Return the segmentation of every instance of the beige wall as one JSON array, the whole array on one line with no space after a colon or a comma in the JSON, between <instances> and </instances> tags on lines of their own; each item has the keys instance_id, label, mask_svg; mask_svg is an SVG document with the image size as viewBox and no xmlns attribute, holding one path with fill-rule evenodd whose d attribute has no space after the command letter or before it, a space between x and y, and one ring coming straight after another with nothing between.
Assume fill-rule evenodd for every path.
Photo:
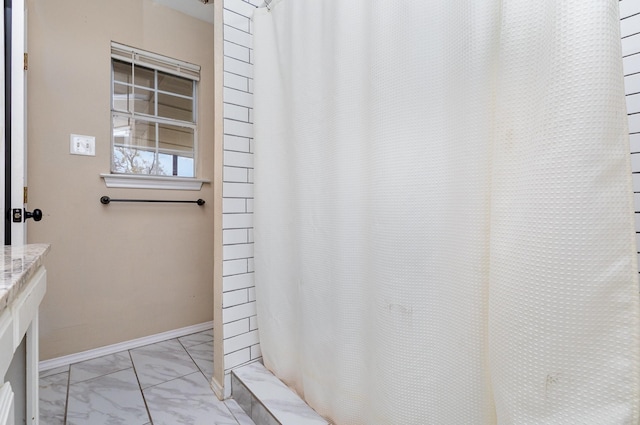
<instances>
[{"instance_id":1,"label":"beige wall","mask_svg":"<svg viewBox=\"0 0 640 425\"><path fill-rule=\"evenodd\" d=\"M99 174L110 172L110 40L202 65L202 78L199 90L199 144L198 177L213 179L213 26L147 0L28 0L28 156L29 208L41 208L45 216L40 223L29 222L28 243L48 242L53 245L46 262L48 273L48 290L40 314L41 356L43 360L212 320L213 304L213 186L206 183L201 191L172 191L106 188ZM113 204L105 207L98 202L101 195L130 198L207 200L205 207L186 204ZM69 133L96 136L96 157L86 157L69 154Z\"/></svg>"}]
</instances>

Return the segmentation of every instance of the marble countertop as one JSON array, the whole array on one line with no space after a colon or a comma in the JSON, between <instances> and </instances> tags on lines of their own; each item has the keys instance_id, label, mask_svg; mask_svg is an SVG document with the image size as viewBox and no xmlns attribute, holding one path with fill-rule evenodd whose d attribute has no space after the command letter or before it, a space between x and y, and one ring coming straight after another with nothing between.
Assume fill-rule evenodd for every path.
<instances>
[{"instance_id":1,"label":"marble countertop","mask_svg":"<svg viewBox=\"0 0 640 425\"><path fill-rule=\"evenodd\" d=\"M33 275L43 263L43 259L50 249L50 244L30 244L22 246L4 246L0 253L0 315L10 305L26 286Z\"/></svg>"}]
</instances>

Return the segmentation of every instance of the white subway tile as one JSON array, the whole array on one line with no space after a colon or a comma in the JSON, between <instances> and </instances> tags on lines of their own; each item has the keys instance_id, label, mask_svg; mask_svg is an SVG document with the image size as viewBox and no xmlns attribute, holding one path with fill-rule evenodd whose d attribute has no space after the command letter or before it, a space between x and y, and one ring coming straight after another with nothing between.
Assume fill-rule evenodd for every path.
<instances>
[{"instance_id":1,"label":"white subway tile","mask_svg":"<svg viewBox=\"0 0 640 425\"><path fill-rule=\"evenodd\" d=\"M223 66L224 71L243 76L253 78L253 65L249 63L231 58L225 56Z\"/></svg>"},{"instance_id":2,"label":"white subway tile","mask_svg":"<svg viewBox=\"0 0 640 425\"><path fill-rule=\"evenodd\" d=\"M632 133L636 133L640 132L640 114L633 114L635 115L630 115L628 116L629 126L629 132Z\"/></svg>"},{"instance_id":3,"label":"white subway tile","mask_svg":"<svg viewBox=\"0 0 640 425\"><path fill-rule=\"evenodd\" d=\"M624 98L626 98L627 112L629 113L633 113L640 112L640 94L635 94L637 95L628 95Z\"/></svg>"},{"instance_id":4,"label":"white subway tile","mask_svg":"<svg viewBox=\"0 0 640 425\"><path fill-rule=\"evenodd\" d=\"M638 154L632 154L631 157L631 167L633 172L640 172L640 153L636 153Z\"/></svg>"},{"instance_id":5,"label":"white subway tile","mask_svg":"<svg viewBox=\"0 0 640 425\"><path fill-rule=\"evenodd\" d=\"M250 33L236 29L236 28L226 25L224 27L224 40L230 41L237 44L251 48L252 48L252 36Z\"/></svg>"},{"instance_id":6,"label":"white subway tile","mask_svg":"<svg viewBox=\"0 0 640 425\"><path fill-rule=\"evenodd\" d=\"M246 213L246 203L245 199L237 198L223 198L223 213Z\"/></svg>"},{"instance_id":7,"label":"white subway tile","mask_svg":"<svg viewBox=\"0 0 640 425\"><path fill-rule=\"evenodd\" d=\"M250 331L250 332L226 339L223 341L224 347L224 353L233 352L256 344L259 342L258 331Z\"/></svg>"},{"instance_id":8,"label":"white subway tile","mask_svg":"<svg viewBox=\"0 0 640 425\"><path fill-rule=\"evenodd\" d=\"M228 151L224 151L224 157L223 161L224 165L229 166L244 167L249 168L253 168L253 154L249 153L242 152Z\"/></svg>"},{"instance_id":9,"label":"white subway tile","mask_svg":"<svg viewBox=\"0 0 640 425\"><path fill-rule=\"evenodd\" d=\"M233 276L223 277L223 291L229 291L237 289L246 288L254 286L254 273L247 273L243 274L238 274Z\"/></svg>"},{"instance_id":10,"label":"white subway tile","mask_svg":"<svg viewBox=\"0 0 640 425\"><path fill-rule=\"evenodd\" d=\"M248 301L256 301L256 292L255 287L251 288L248 288Z\"/></svg>"},{"instance_id":11,"label":"white subway tile","mask_svg":"<svg viewBox=\"0 0 640 425\"><path fill-rule=\"evenodd\" d=\"M248 242L254 242L254 229L247 229L248 235Z\"/></svg>"},{"instance_id":12,"label":"white subway tile","mask_svg":"<svg viewBox=\"0 0 640 425\"><path fill-rule=\"evenodd\" d=\"M230 103L224 103L224 117L232 120L245 122L248 123L249 121L249 108L243 106L233 105ZM233 136L230 133L229 136Z\"/></svg>"},{"instance_id":13,"label":"white subway tile","mask_svg":"<svg viewBox=\"0 0 640 425\"><path fill-rule=\"evenodd\" d=\"M230 229L226 230L223 230L223 245L231 244L248 243L248 233L247 229ZM238 199L236 200L242 202L242 199Z\"/></svg>"},{"instance_id":14,"label":"white subway tile","mask_svg":"<svg viewBox=\"0 0 640 425\"><path fill-rule=\"evenodd\" d=\"M633 152L640 152L640 134L633 134L629 136L630 138L630 151Z\"/></svg>"},{"instance_id":15,"label":"white subway tile","mask_svg":"<svg viewBox=\"0 0 640 425\"><path fill-rule=\"evenodd\" d=\"M233 74L229 72L224 72L224 87L227 87L242 91L249 91L249 78L244 76Z\"/></svg>"},{"instance_id":16,"label":"white subway tile","mask_svg":"<svg viewBox=\"0 0 640 425\"><path fill-rule=\"evenodd\" d=\"M634 54L640 52L640 33L632 36L628 37L622 39L622 52L623 56ZM640 1L637 3L640 4Z\"/></svg>"},{"instance_id":17,"label":"white subway tile","mask_svg":"<svg viewBox=\"0 0 640 425\"><path fill-rule=\"evenodd\" d=\"M249 108L249 122L254 123L253 111L252 107L250 110ZM252 81L251 79L250 81Z\"/></svg>"},{"instance_id":18,"label":"white subway tile","mask_svg":"<svg viewBox=\"0 0 640 425\"><path fill-rule=\"evenodd\" d=\"M250 347L251 351L251 359L254 360L259 358L262 357L261 348L260 349L260 344L257 344Z\"/></svg>"},{"instance_id":19,"label":"white subway tile","mask_svg":"<svg viewBox=\"0 0 640 425\"><path fill-rule=\"evenodd\" d=\"M248 228L253 227L253 214L223 214L223 229L231 229Z\"/></svg>"},{"instance_id":20,"label":"white subway tile","mask_svg":"<svg viewBox=\"0 0 640 425\"><path fill-rule=\"evenodd\" d=\"M249 93L241 91L228 88L224 87L223 90L223 94L224 102L246 107L251 108L253 107L253 95Z\"/></svg>"},{"instance_id":21,"label":"white subway tile","mask_svg":"<svg viewBox=\"0 0 640 425\"><path fill-rule=\"evenodd\" d=\"M244 152L249 153L250 140L249 138L230 135L224 135L224 149L232 151Z\"/></svg>"},{"instance_id":22,"label":"white subway tile","mask_svg":"<svg viewBox=\"0 0 640 425\"><path fill-rule=\"evenodd\" d=\"M623 64L624 74L627 75L636 73L640 72L640 54L637 54L623 58ZM640 21L638 24L640 28Z\"/></svg>"},{"instance_id":23,"label":"white subway tile","mask_svg":"<svg viewBox=\"0 0 640 425\"><path fill-rule=\"evenodd\" d=\"M247 273L247 259L242 259L240 260L235 260L223 261L223 276L234 275L243 273Z\"/></svg>"},{"instance_id":24,"label":"white subway tile","mask_svg":"<svg viewBox=\"0 0 640 425\"><path fill-rule=\"evenodd\" d=\"M640 28L640 13L639 15L635 15L621 20L620 26L621 32L621 37L626 37L633 34L638 33L638 28ZM630 1L626 0L624 1ZM634 0L632 1L638 1Z\"/></svg>"},{"instance_id":25,"label":"white subway tile","mask_svg":"<svg viewBox=\"0 0 640 425\"><path fill-rule=\"evenodd\" d=\"M236 44L228 41L224 41L224 56L228 58L232 58L246 62L250 62L250 48Z\"/></svg>"},{"instance_id":26,"label":"white subway tile","mask_svg":"<svg viewBox=\"0 0 640 425\"><path fill-rule=\"evenodd\" d=\"M250 330L253 330L258 329L258 325L257 316L253 316L249 318L250 323L249 324Z\"/></svg>"},{"instance_id":27,"label":"white subway tile","mask_svg":"<svg viewBox=\"0 0 640 425\"><path fill-rule=\"evenodd\" d=\"M226 259L233 259L248 258L253 257L253 244L237 244L235 245L225 245L223 248L223 257Z\"/></svg>"},{"instance_id":28,"label":"white subway tile","mask_svg":"<svg viewBox=\"0 0 640 425\"><path fill-rule=\"evenodd\" d=\"M250 198L248 198L246 204L246 212L251 213L255 212L254 211L254 200Z\"/></svg>"},{"instance_id":29,"label":"white subway tile","mask_svg":"<svg viewBox=\"0 0 640 425\"><path fill-rule=\"evenodd\" d=\"M241 0L225 0L224 8L231 10L239 14L250 18L252 17L256 7L252 5Z\"/></svg>"},{"instance_id":30,"label":"white subway tile","mask_svg":"<svg viewBox=\"0 0 640 425\"><path fill-rule=\"evenodd\" d=\"M250 183L228 183L224 182L223 185L223 197L244 198L253 198L253 190L254 186Z\"/></svg>"},{"instance_id":31,"label":"white subway tile","mask_svg":"<svg viewBox=\"0 0 640 425\"><path fill-rule=\"evenodd\" d=\"M640 13L640 2L637 0L623 0L619 2L620 18L625 18L630 16L636 14Z\"/></svg>"},{"instance_id":32,"label":"white subway tile","mask_svg":"<svg viewBox=\"0 0 640 425\"><path fill-rule=\"evenodd\" d=\"M224 24L246 32L250 32L250 19L247 17L240 14L234 12L225 8L223 12L223 22Z\"/></svg>"},{"instance_id":33,"label":"white subway tile","mask_svg":"<svg viewBox=\"0 0 640 425\"><path fill-rule=\"evenodd\" d=\"M250 317L256 315L256 307L255 302L250 302L245 304L241 304L233 307L223 308L223 323L227 323Z\"/></svg>"},{"instance_id":34,"label":"white subway tile","mask_svg":"<svg viewBox=\"0 0 640 425\"><path fill-rule=\"evenodd\" d=\"M633 190L635 192L640 192L640 174L632 174Z\"/></svg>"},{"instance_id":35,"label":"white subway tile","mask_svg":"<svg viewBox=\"0 0 640 425\"><path fill-rule=\"evenodd\" d=\"M225 371L236 367L240 365L248 362L251 360L250 349L248 346L247 348L226 354L224 356L224 365ZM229 382L229 387L231 385Z\"/></svg>"},{"instance_id":36,"label":"white subway tile","mask_svg":"<svg viewBox=\"0 0 640 425\"><path fill-rule=\"evenodd\" d=\"M243 0L257 7L260 7L264 5L264 0Z\"/></svg>"},{"instance_id":37,"label":"white subway tile","mask_svg":"<svg viewBox=\"0 0 640 425\"><path fill-rule=\"evenodd\" d=\"M240 320L233 322L228 323L223 325L223 331L224 339L231 337L236 336L243 333L249 332L250 321L248 317Z\"/></svg>"},{"instance_id":38,"label":"white subway tile","mask_svg":"<svg viewBox=\"0 0 640 425\"><path fill-rule=\"evenodd\" d=\"M244 304L248 302L248 289L242 289L240 290L227 292L223 293L223 308L230 307L241 304Z\"/></svg>"},{"instance_id":39,"label":"white subway tile","mask_svg":"<svg viewBox=\"0 0 640 425\"><path fill-rule=\"evenodd\" d=\"M625 87L625 92L628 96L628 94L640 93L640 74L633 74L635 75L631 75L624 77Z\"/></svg>"},{"instance_id":40,"label":"white subway tile","mask_svg":"<svg viewBox=\"0 0 640 425\"><path fill-rule=\"evenodd\" d=\"M255 271L254 264L254 259L252 258L248 258L248 272L253 272Z\"/></svg>"},{"instance_id":41,"label":"white subway tile","mask_svg":"<svg viewBox=\"0 0 640 425\"><path fill-rule=\"evenodd\" d=\"M223 169L223 182L237 182L248 183L248 169L246 168L225 166Z\"/></svg>"},{"instance_id":42,"label":"white subway tile","mask_svg":"<svg viewBox=\"0 0 640 425\"><path fill-rule=\"evenodd\" d=\"M253 85L254 87L253 81L255 81L251 78L249 79L248 80L248 90L251 94L252 93L254 92Z\"/></svg>"},{"instance_id":43,"label":"white subway tile","mask_svg":"<svg viewBox=\"0 0 640 425\"><path fill-rule=\"evenodd\" d=\"M224 103L224 118L244 122L249 122L249 108L241 106L234 105L229 103Z\"/></svg>"},{"instance_id":44,"label":"white subway tile","mask_svg":"<svg viewBox=\"0 0 640 425\"><path fill-rule=\"evenodd\" d=\"M236 121L229 119L224 119L224 134L234 135L236 136L252 138L253 136L253 125L247 122Z\"/></svg>"}]
</instances>

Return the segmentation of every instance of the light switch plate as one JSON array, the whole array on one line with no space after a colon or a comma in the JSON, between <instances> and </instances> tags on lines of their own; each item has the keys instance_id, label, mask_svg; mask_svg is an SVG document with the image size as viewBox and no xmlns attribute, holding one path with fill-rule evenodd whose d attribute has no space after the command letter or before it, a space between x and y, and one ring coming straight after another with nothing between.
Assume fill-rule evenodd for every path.
<instances>
[{"instance_id":1,"label":"light switch plate","mask_svg":"<svg viewBox=\"0 0 640 425\"><path fill-rule=\"evenodd\" d=\"M95 137L83 135L71 134L70 137L70 153L76 155L95 156Z\"/></svg>"}]
</instances>

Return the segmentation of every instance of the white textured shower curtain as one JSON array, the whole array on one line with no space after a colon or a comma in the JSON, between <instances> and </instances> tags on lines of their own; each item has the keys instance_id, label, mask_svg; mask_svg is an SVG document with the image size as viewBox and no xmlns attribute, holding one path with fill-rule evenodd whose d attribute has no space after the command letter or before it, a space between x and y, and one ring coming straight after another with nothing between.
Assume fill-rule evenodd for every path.
<instances>
[{"instance_id":1,"label":"white textured shower curtain","mask_svg":"<svg viewBox=\"0 0 640 425\"><path fill-rule=\"evenodd\" d=\"M638 292L625 105L624 101L617 0L347 0L274 0L270 12L260 8L254 17L255 91L255 266L260 340L265 365L306 399L319 413L341 425L638 424L639 393Z\"/></svg>"}]
</instances>

